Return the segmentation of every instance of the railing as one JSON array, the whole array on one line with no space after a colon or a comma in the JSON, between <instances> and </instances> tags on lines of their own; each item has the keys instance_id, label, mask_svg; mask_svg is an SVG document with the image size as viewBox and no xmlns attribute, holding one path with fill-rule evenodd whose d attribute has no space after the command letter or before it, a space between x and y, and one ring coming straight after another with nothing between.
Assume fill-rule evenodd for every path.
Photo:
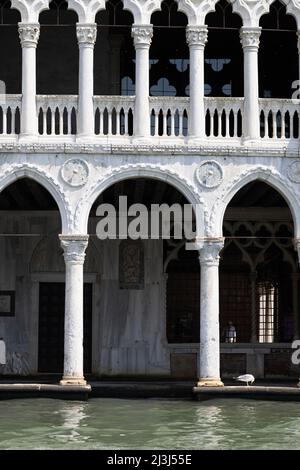
<instances>
[{"instance_id":1,"label":"railing","mask_svg":"<svg viewBox=\"0 0 300 470\"><path fill-rule=\"evenodd\" d=\"M129 136L133 135L133 125L134 103L134 97L130 96L94 96L95 134L99 136Z\"/></svg>"},{"instance_id":2,"label":"railing","mask_svg":"<svg viewBox=\"0 0 300 470\"><path fill-rule=\"evenodd\" d=\"M283 142L292 141L296 146L296 140L300 138L300 100L274 99L259 99L259 107L260 137L262 142ZM41 139L46 138L58 138L75 137L77 133L77 119L78 97L73 95L37 95L38 133ZM205 123L205 132L208 142L221 139L225 142L234 140L242 142L244 121L243 98L205 97L204 101ZM94 113L95 137L128 137L133 136L134 106L134 96L94 96ZM189 98L179 97L149 97L150 109L151 136L161 138L178 139L178 142L188 136L189 114ZM0 95L0 137L11 139L17 139L20 133L21 121L21 95Z\"/></svg>"},{"instance_id":3,"label":"railing","mask_svg":"<svg viewBox=\"0 0 300 470\"><path fill-rule=\"evenodd\" d=\"M38 95L37 98L38 122L38 131L41 136L62 136L75 135L77 131L77 96L71 95Z\"/></svg>"},{"instance_id":4,"label":"railing","mask_svg":"<svg viewBox=\"0 0 300 470\"><path fill-rule=\"evenodd\" d=\"M300 100L276 99L265 99L259 99L260 111L260 136L264 139L299 139L299 110Z\"/></svg>"},{"instance_id":5,"label":"railing","mask_svg":"<svg viewBox=\"0 0 300 470\"><path fill-rule=\"evenodd\" d=\"M158 136L179 137L186 136L188 132L188 120L189 98L173 97L150 97L150 104L151 128L151 136Z\"/></svg>"},{"instance_id":6,"label":"railing","mask_svg":"<svg viewBox=\"0 0 300 470\"><path fill-rule=\"evenodd\" d=\"M243 98L235 98L227 97L229 98L217 97L205 97L205 114L206 136L210 138L239 138L242 136L243 128L242 124L243 122Z\"/></svg>"},{"instance_id":7,"label":"railing","mask_svg":"<svg viewBox=\"0 0 300 470\"><path fill-rule=\"evenodd\" d=\"M16 135L20 133L20 125L21 103L21 95L0 95L0 134L3 136L12 136Z\"/></svg>"}]
</instances>

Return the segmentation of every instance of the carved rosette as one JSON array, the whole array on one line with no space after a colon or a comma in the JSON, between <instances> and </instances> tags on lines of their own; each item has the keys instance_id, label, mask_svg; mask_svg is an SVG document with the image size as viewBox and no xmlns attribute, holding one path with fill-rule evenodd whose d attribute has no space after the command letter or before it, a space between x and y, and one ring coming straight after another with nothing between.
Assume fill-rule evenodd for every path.
<instances>
[{"instance_id":1,"label":"carved rosette","mask_svg":"<svg viewBox=\"0 0 300 470\"><path fill-rule=\"evenodd\" d=\"M150 47L153 35L153 26L149 24L150 25L133 25L132 28L131 34L133 38L135 47L143 46L146 47Z\"/></svg>"},{"instance_id":2,"label":"carved rosette","mask_svg":"<svg viewBox=\"0 0 300 470\"><path fill-rule=\"evenodd\" d=\"M250 28L246 27L242 27L240 31L240 37L241 43L243 48L248 48L256 50L258 50L259 46L259 42L261 33L261 29L260 27Z\"/></svg>"},{"instance_id":3,"label":"carved rosette","mask_svg":"<svg viewBox=\"0 0 300 470\"><path fill-rule=\"evenodd\" d=\"M89 24L77 24L76 29L78 43L79 45L83 44L84 45L94 46L96 41L97 33L97 27L96 23L93 23Z\"/></svg>"},{"instance_id":4,"label":"carved rosette","mask_svg":"<svg viewBox=\"0 0 300 470\"><path fill-rule=\"evenodd\" d=\"M221 239L217 239L207 240L204 242L199 250L199 254L200 264L202 266L218 266L220 257L219 255L224 246L224 239L220 238Z\"/></svg>"},{"instance_id":5,"label":"carved rosette","mask_svg":"<svg viewBox=\"0 0 300 470\"><path fill-rule=\"evenodd\" d=\"M36 48L38 43L40 32L40 25L37 23L19 23L18 28L21 45L23 47L34 47Z\"/></svg>"},{"instance_id":6,"label":"carved rosette","mask_svg":"<svg viewBox=\"0 0 300 470\"><path fill-rule=\"evenodd\" d=\"M208 34L208 30L206 25L202 25L204 26L187 26L186 31L186 39L189 46L200 46L204 47L207 41Z\"/></svg>"},{"instance_id":7,"label":"carved rosette","mask_svg":"<svg viewBox=\"0 0 300 470\"><path fill-rule=\"evenodd\" d=\"M64 258L66 264L70 264L83 265L85 258L85 251L88 244L88 235L76 235L72 236L72 235L67 236L63 235L59 235L61 246L64 251Z\"/></svg>"}]
</instances>

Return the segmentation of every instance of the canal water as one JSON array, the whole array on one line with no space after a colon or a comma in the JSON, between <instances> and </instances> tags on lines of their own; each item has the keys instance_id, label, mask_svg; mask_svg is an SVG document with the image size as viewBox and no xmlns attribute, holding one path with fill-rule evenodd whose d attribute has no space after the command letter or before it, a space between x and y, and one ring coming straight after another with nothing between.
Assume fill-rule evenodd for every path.
<instances>
[{"instance_id":1,"label":"canal water","mask_svg":"<svg viewBox=\"0 0 300 470\"><path fill-rule=\"evenodd\" d=\"M240 400L213 400L202 403L192 401L160 400L91 399L87 402L78 402L44 399L13 400L0 401L0 449L158 449L300 449L300 408L299 403Z\"/></svg>"}]
</instances>

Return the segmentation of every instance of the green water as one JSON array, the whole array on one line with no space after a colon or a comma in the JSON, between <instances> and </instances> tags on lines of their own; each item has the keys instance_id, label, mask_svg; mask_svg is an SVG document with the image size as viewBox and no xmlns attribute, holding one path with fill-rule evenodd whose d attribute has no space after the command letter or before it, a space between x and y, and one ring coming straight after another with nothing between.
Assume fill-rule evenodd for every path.
<instances>
[{"instance_id":1,"label":"green water","mask_svg":"<svg viewBox=\"0 0 300 470\"><path fill-rule=\"evenodd\" d=\"M88 402L75 402L46 399L13 400L0 401L0 449L182 449L300 449L300 403L233 400L214 400L203 403L188 401L149 400L92 399Z\"/></svg>"}]
</instances>

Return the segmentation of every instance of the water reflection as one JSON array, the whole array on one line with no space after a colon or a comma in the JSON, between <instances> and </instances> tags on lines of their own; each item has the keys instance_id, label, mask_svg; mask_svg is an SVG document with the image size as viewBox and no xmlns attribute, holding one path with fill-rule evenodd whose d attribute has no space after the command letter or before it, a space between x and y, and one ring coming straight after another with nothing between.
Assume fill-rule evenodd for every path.
<instances>
[{"instance_id":1,"label":"water reflection","mask_svg":"<svg viewBox=\"0 0 300 470\"><path fill-rule=\"evenodd\" d=\"M206 402L160 400L139 400L93 399L88 402L70 402L58 400L37 399L0 401L0 449L219 449L300 449L300 409L298 403L231 400L210 400Z\"/></svg>"}]
</instances>

